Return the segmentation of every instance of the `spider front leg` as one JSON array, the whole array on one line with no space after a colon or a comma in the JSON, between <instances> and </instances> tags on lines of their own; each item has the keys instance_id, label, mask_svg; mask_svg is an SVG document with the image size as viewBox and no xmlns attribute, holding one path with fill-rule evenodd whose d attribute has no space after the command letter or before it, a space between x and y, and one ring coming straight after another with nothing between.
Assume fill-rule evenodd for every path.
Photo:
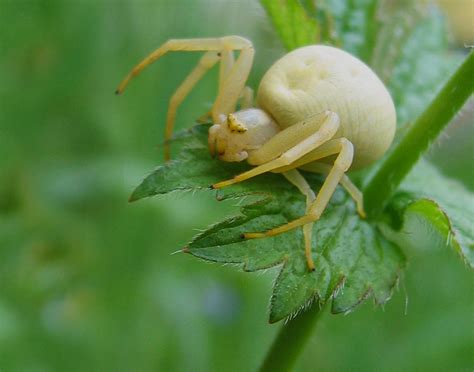
<instances>
[{"instance_id":1,"label":"spider front leg","mask_svg":"<svg viewBox=\"0 0 474 372\"><path fill-rule=\"evenodd\" d=\"M218 92L221 92L223 84L233 65L235 61L234 58L234 52L231 50L225 50L217 53L220 58L219 82ZM197 120L198 123L208 123L212 116L212 107L209 111L199 117Z\"/></svg>"},{"instance_id":2,"label":"spider front leg","mask_svg":"<svg viewBox=\"0 0 474 372\"><path fill-rule=\"evenodd\" d=\"M341 145L341 141L345 141L345 139L339 138L327 142L317 149L312 151L289 166L283 167L275 170L274 172L281 173L294 168L299 168L303 170L315 173L329 174L332 168L330 164L321 163L316 161L332 155L337 155L340 151ZM354 185L345 173L339 182L346 190L356 203L357 211L362 218L366 217L363 205L363 193Z\"/></svg>"},{"instance_id":3,"label":"spider front leg","mask_svg":"<svg viewBox=\"0 0 474 372\"><path fill-rule=\"evenodd\" d=\"M243 109L247 109L253 107L254 97L254 92L252 88L248 86L246 86L243 90L242 94L242 98L240 107L243 111Z\"/></svg>"},{"instance_id":4,"label":"spider front leg","mask_svg":"<svg viewBox=\"0 0 474 372\"><path fill-rule=\"evenodd\" d=\"M298 188L300 192L306 196L306 214L310 214L310 209L316 197L313 191L303 176L295 168L281 173L286 179ZM367 217L363 208L363 195L359 189L354 185L345 173L340 180L340 183L355 201L359 215L363 218ZM315 268L312 256L312 234L313 222L303 225L303 229L305 246L305 254L308 267L311 272ZM341 139L332 140L310 154L314 158L318 156L324 157L336 153L338 148L340 147ZM311 162L300 167L306 171L317 173L329 174L332 167L328 164L311 161Z\"/></svg>"},{"instance_id":5,"label":"spider front leg","mask_svg":"<svg viewBox=\"0 0 474 372\"><path fill-rule=\"evenodd\" d=\"M366 218L366 214L364 208L363 195L361 191L352 182L348 176L344 174L340 181L341 186L346 190L355 202L357 211L361 218ZM299 167L302 169L309 172L323 174L327 175L331 169L331 165L323 163L316 162L312 162Z\"/></svg>"},{"instance_id":6,"label":"spider front leg","mask_svg":"<svg viewBox=\"0 0 474 372\"><path fill-rule=\"evenodd\" d=\"M306 214L312 213L310 208L314 205L315 196L309 185L293 165L296 161L317 150L322 145L330 140L335 134L339 127L339 118L337 114L328 111L322 114L315 115L282 131L276 135L266 143L249 158L249 162L258 163L262 164L227 181L220 182L214 185L213 188L221 188L247 179L266 172L285 168L283 175L301 191L306 196L307 202L307 207ZM303 229L305 244L305 252L308 268L314 270L314 263L311 255L312 221L308 220L307 222L297 226L304 225ZM244 234L247 238L258 237L262 233Z\"/></svg>"},{"instance_id":7,"label":"spider front leg","mask_svg":"<svg viewBox=\"0 0 474 372\"><path fill-rule=\"evenodd\" d=\"M262 233L250 233L244 234L244 238L261 238L273 236L290 230L308 223L317 221L320 217L325 209L337 186L340 182L346 171L348 170L352 163L354 151L352 143L344 138L340 138L333 141L331 145L338 149L338 155L334 163L315 200L311 205L308 212L303 216L286 224Z\"/></svg>"},{"instance_id":8,"label":"spider front leg","mask_svg":"<svg viewBox=\"0 0 474 372\"><path fill-rule=\"evenodd\" d=\"M242 96L240 98L240 110L248 109L254 107L254 92L252 88L248 86L245 86L242 92ZM203 124L208 123L209 121L212 117L212 109L201 116L197 119L197 122ZM221 64L222 66L222 61Z\"/></svg>"},{"instance_id":9,"label":"spider front leg","mask_svg":"<svg viewBox=\"0 0 474 372\"><path fill-rule=\"evenodd\" d=\"M278 133L247 159L250 164L261 164L248 171L238 175L231 179L213 184L212 188L216 189L228 186L248 179L267 172L270 172L290 165L290 169L295 168L292 164L296 161L317 148L332 138L339 128L339 118L337 114L329 111L322 114L317 114Z\"/></svg>"},{"instance_id":10,"label":"spider front leg","mask_svg":"<svg viewBox=\"0 0 474 372\"><path fill-rule=\"evenodd\" d=\"M306 196L306 213L308 213L310 207L314 201L316 197L313 191L305 179L295 168L286 172L282 173L288 181L289 181L298 188L301 193ZM303 226L303 232L305 248L305 254L308 267L310 271L314 271L315 267L314 262L312 256L312 233L313 223L308 223Z\"/></svg>"},{"instance_id":11,"label":"spider front leg","mask_svg":"<svg viewBox=\"0 0 474 372\"><path fill-rule=\"evenodd\" d=\"M192 71L174 93L170 100L168 108L165 131L164 152L165 161L170 159L170 144L169 142L172 136L177 110L178 108L185 98L190 92L194 86L204 75L210 68L212 68L219 59L218 52L211 51L206 53L202 56L194 70Z\"/></svg>"},{"instance_id":12,"label":"spider front leg","mask_svg":"<svg viewBox=\"0 0 474 372\"><path fill-rule=\"evenodd\" d=\"M229 36L220 38L182 39L170 40L154 51L135 67L120 84L116 92L118 94L123 92L132 78L140 74L142 70L168 52L173 51L207 51L196 67L181 85L171 99L168 112L165 134L165 159L169 159L169 140L172 135L177 108L195 85L210 68L219 60L221 61L219 91L212 109L212 117L214 122L219 122L222 116L235 111L236 104L244 88L253 62L254 51L251 41L238 36ZM234 62L233 50L240 51L238 59Z\"/></svg>"}]
</instances>

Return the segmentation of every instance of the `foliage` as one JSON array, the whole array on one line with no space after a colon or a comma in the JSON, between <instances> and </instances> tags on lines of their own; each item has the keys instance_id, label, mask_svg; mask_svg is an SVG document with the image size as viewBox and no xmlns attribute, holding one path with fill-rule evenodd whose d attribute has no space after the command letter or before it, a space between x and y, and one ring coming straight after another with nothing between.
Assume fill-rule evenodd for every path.
<instances>
[{"instance_id":1,"label":"foliage","mask_svg":"<svg viewBox=\"0 0 474 372\"><path fill-rule=\"evenodd\" d=\"M474 227L472 223L472 212L474 208L474 199L472 193L459 183L442 175L436 168L422 160L404 181L401 186L399 191L393 196L387 208L387 215L392 218L390 225L400 232L394 236L386 229L386 233L401 246L409 246L421 249L443 248L447 247L457 252L469 267L474 267ZM429 181L430 186L426 187Z\"/></svg>"},{"instance_id":2,"label":"foliage","mask_svg":"<svg viewBox=\"0 0 474 372\"><path fill-rule=\"evenodd\" d=\"M440 237L459 252L472 265L473 232L466 223L470 217L459 217L465 209L464 200L473 198L464 191L465 196L451 201L449 213L455 222L450 222L445 211L430 199L419 199L419 195L401 190L404 202L400 202L400 196L395 196L383 217L379 215L397 187L441 129L445 126L471 93L473 88L465 83L472 74L473 61L472 54L420 118L408 131L367 179L366 197L370 220L362 221L355 212L353 203L340 189L313 230L313 255L317 265L316 272L308 273L303 254L302 232L298 229L272 238L242 241L242 233L263 231L279 226L304 214L305 209L304 198L279 175L266 175L225 190L219 195L220 199L259 195L250 202L243 201L241 214L214 225L194 238L183 251L207 260L224 263L241 264L245 271L257 271L281 264L282 268L274 286L270 309L270 323L293 315L316 299L322 304L331 299L333 313L348 312L371 296L377 304L383 304L389 299L403 267L405 259L399 248L404 248L410 243L395 239L393 231L402 226L407 229L416 213L416 221L428 227L423 240L431 243ZM206 128L200 127L181 135L179 155L175 161L160 167L147 177L132 195L132 200L173 191L204 189L210 184L229 178L246 168L241 165L224 164L210 159L206 149ZM285 45L288 49L315 42L316 36L315 21L298 2L290 1L276 3L264 1L265 6ZM371 1L357 4L357 9L365 15L359 19L361 27L348 23L344 11L354 15L353 9L339 10L338 30L343 45L350 45L354 53L369 59L367 51L378 48L376 30L382 26L369 16L384 9L376 9L379 3ZM417 45L423 44L422 35L426 35L426 27L440 28L441 20L437 15L427 15L428 19L418 25L407 21L403 30L407 40L414 37ZM422 164L407 182L405 191L411 189L410 179L422 177L422 182L444 183L443 177ZM431 89L435 79L434 75L425 85L408 85L404 91L395 90L398 111L402 110L403 96ZM408 68L415 64L410 55L404 54L400 44L392 70L400 85L401 75L396 73L397 69ZM317 176L305 175L316 190L321 183ZM354 42L354 34L359 36L360 45ZM445 77L440 75L436 77L439 84ZM441 53L442 39L436 50ZM392 225L397 217L399 225ZM403 3L397 11L405 9ZM390 241L398 241L400 247ZM443 189L441 197L448 191ZM432 42L425 43L432 48ZM390 72L385 77L389 80Z\"/></svg>"},{"instance_id":3,"label":"foliage","mask_svg":"<svg viewBox=\"0 0 474 372\"><path fill-rule=\"evenodd\" d=\"M317 40L319 37L319 29L318 24L314 18L313 20L300 4L298 0L262 0L262 4L268 13L286 49L291 50L302 46L307 45L308 40Z\"/></svg>"},{"instance_id":4,"label":"foliage","mask_svg":"<svg viewBox=\"0 0 474 372\"><path fill-rule=\"evenodd\" d=\"M360 219L356 213L353 201L340 189L334 196L330 206L314 227L313 239L316 243L314 258L317 263L316 272L309 273L303 252L303 239L300 228L271 238L242 241L241 233L264 231L300 217L305 212L305 198L280 175L264 175L219 193L219 199L258 195L257 199L248 197L243 203L241 215L230 218L213 226L193 239L184 251L207 260L225 263L242 264L245 271L261 270L284 263L275 285L270 307L270 321L275 322L290 315L316 298L323 302L333 297L333 313L348 312L367 297L373 296L377 303L382 304L390 297L392 289L404 264L404 259L397 247L390 243L369 223ZM219 161L210 159L207 147L207 127L199 126L188 132L186 137L179 140L182 149L178 158L171 163L160 167L147 177L132 195L131 200L137 200L149 196L168 193L175 190L189 190L204 189L209 185L230 177L243 169L241 164L224 166ZM314 185L320 185L320 178L307 173L306 178Z\"/></svg>"},{"instance_id":5,"label":"foliage","mask_svg":"<svg viewBox=\"0 0 474 372\"><path fill-rule=\"evenodd\" d=\"M265 69L285 52L264 10L256 0L223 1L196 0L112 2L108 1L2 0L0 7L0 79L0 129L0 252L0 369L8 371L76 370L255 371L279 327L266 325L268 297L279 266L250 275L223 264L204 264L190 255L169 254L184 246L198 230L235 212L236 199L216 203L212 192L174 193L132 204L125 202L133 186L163 158L157 146L162 137L168 99L199 58L195 53L169 54L133 83L125 96L117 97L112 93L120 79L140 58L169 38L206 37L237 34L250 38L258 51L249 83L255 88ZM473 272L460 267L457 255L448 250L440 237L435 243L443 250L434 251L433 240L416 239L415 249L408 249L416 232L423 236L425 223L395 231L406 254L409 265L400 282L400 288L383 311L375 311L369 301L349 316L333 316L322 310L320 326L314 333L305 321L300 327L310 331L308 347L302 347L294 333L284 340L285 353L294 346L303 353L294 369L304 371L316 369L336 371L357 370L471 370L474 335L464 321L472 316ZM426 40L447 39L445 30L426 27L416 36L426 44L402 43L413 61L410 69L397 67L389 83L397 104L400 123L414 120L430 101L443 77L448 77L458 59L443 47L440 59L434 41L429 52ZM472 163L473 144L469 126L458 122L431 148L437 165L474 190L474 173L465 171ZM200 83L178 112L177 128L187 127L206 110L215 94L217 69L213 71ZM430 182L428 187L420 180L420 188L425 195L440 182ZM389 226L398 227L396 211L389 215ZM294 325L296 320L304 320L303 313L286 325ZM318 24L329 18L317 13ZM301 2L310 11L311 0ZM338 1L326 0L326 9ZM470 120L468 111L459 119ZM412 217L411 222L419 222L417 214ZM443 205L451 219L453 214Z\"/></svg>"},{"instance_id":6,"label":"foliage","mask_svg":"<svg viewBox=\"0 0 474 372\"><path fill-rule=\"evenodd\" d=\"M474 75L474 53L470 53L467 58L426 109L418 118L405 132L403 136L385 157L376 173L369 179L365 188L365 206L369 213L375 215L383 210L386 201L393 193L421 156L463 105L472 93L473 89L472 85L466 83L468 77Z\"/></svg>"}]
</instances>

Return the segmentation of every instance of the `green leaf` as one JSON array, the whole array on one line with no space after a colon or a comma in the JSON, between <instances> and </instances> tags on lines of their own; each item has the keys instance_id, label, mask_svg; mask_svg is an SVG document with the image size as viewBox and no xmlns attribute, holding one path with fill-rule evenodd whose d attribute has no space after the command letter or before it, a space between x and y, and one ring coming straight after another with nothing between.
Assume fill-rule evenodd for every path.
<instances>
[{"instance_id":1,"label":"green leaf","mask_svg":"<svg viewBox=\"0 0 474 372\"><path fill-rule=\"evenodd\" d=\"M365 222L355 214L354 204L344 191L338 188L323 216L313 227L313 257L317 268L315 272L308 272L304 253L302 231L298 229L270 238L254 240L241 240L242 233L265 231L301 216L305 211L305 201L302 195L281 176L273 174L263 175L217 192L218 199L239 198L242 206L239 214L214 225L194 238L182 251L206 260L240 265L245 271L255 271L281 265L271 298L270 321L274 322L293 315L316 300L320 305L330 301L333 313L349 312L370 296L378 305L388 300L406 261L399 248L448 245L455 249L472 265L473 234L469 222L473 219L462 209L471 195L464 193L460 205L448 200L444 186L436 195L425 194L410 177L404 182L402 191L393 194L431 142L459 108L473 89L466 83L472 75L472 63L467 60L418 120L395 145L381 165L374 167L365 191L366 206L373 219ZM411 1L396 2L368 0L335 0L326 7L310 1L284 0L275 1L261 0L287 49L315 43L319 36L326 43L342 42L343 47L372 65L387 83L396 103L400 128L420 113L457 60L442 56L445 50L444 23L437 13L421 13L418 8L410 8ZM209 190L209 184L228 179L250 167L245 164L229 164L210 159L207 149L207 126L198 126L177 136L174 142L181 150L176 160L159 167L143 181L131 196L130 201L178 190ZM313 174L304 174L316 192L320 186L321 178ZM445 180L438 174L415 173L442 185ZM426 63L436 67L427 70ZM333 34L333 25L338 35Z\"/></svg>"},{"instance_id":2,"label":"green leaf","mask_svg":"<svg viewBox=\"0 0 474 372\"><path fill-rule=\"evenodd\" d=\"M377 54L373 59L371 64L373 69L379 74L388 87L394 100L397 111L398 126L401 127L413 122L423 111L436 95L461 62L461 56L446 52L448 48L447 31L444 20L440 14L433 10L416 10L420 7L413 7L413 9L402 12L400 21L391 27L385 26L388 36L381 35L377 42ZM390 18L393 22L398 19Z\"/></svg>"},{"instance_id":3,"label":"green leaf","mask_svg":"<svg viewBox=\"0 0 474 372\"><path fill-rule=\"evenodd\" d=\"M401 190L395 194L388 206L388 212L391 216L393 230L387 227L384 231L388 238L395 241L401 246L411 247L418 250L430 250L438 248L449 248L455 250L470 267L474 269L474 195L465 188L462 184L443 175L428 162L420 162L401 185Z\"/></svg>"},{"instance_id":4,"label":"green leaf","mask_svg":"<svg viewBox=\"0 0 474 372\"><path fill-rule=\"evenodd\" d=\"M370 63L371 56L375 48L376 42L381 24L378 14L384 1L376 0L331 0L323 3L327 4L330 14L334 21L335 32L339 41L339 46L352 54L357 56L365 62ZM323 42L330 42L331 40L323 40Z\"/></svg>"},{"instance_id":5,"label":"green leaf","mask_svg":"<svg viewBox=\"0 0 474 372\"><path fill-rule=\"evenodd\" d=\"M356 213L354 203L342 189L338 189L323 216L314 226L313 239L315 246L313 255L317 268L315 272L308 272L301 228L271 238L242 240L242 233L264 231L300 217L305 211L305 198L280 175L266 174L219 192L219 199L252 196L243 201L240 214L217 224L195 237L183 251L213 262L240 264L245 271L256 271L279 265L283 265L274 286L270 310L270 321L274 322L292 315L315 299L323 303L331 299L333 313L348 312L371 296L377 304L382 304L389 299L400 272L404 265L404 258L398 248L383 237L373 225L360 219ZM207 126L197 126L179 138L180 154L174 162L159 167L143 181L133 193L131 200L171 192L178 189L185 190L208 189L208 185L229 178L249 167L241 164L228 164L210 159L207 148ZM313 174L304 174L316 190L321 185L321 178Z\"/></svg>"},{"instance_id":6,"label":"green leaf","mask_svg":"<svg viewBox=\"0 0 474 372\"><path fill-rule=\"evenodd\" d=\"M316 20L312 18L298 0L260 0L263 6L267 12L279 35L284 45L287 50L292 50L302 46L314 44L319 40L319 35L320 31Z\"/></svg>"},{"instance_id":7,"label":"green leaf","mask_svg":"<svg viewBox=\"0 0 474 372\"><path fill-rule=\"evenodd\" d=\"M440 38L438 34L434 32L434 37L428 34L428 32L433 32L435 27L444 29L444 24L441 19L430 16L425 16L426 12L425 5L408 0L404 1L396 1L398 2L384 1L379 1L375 17L371 20L366 20L369 24L373 23L371 30L376 33L376 37L370 32L367 37L372 39L367 52L371 56L367 61L383 81L387 84L392 80L394 71L400 63L403 64L408 62L412 66L416 65L416 57L425 56L427 52L432 45L426 41L429 39L434 40L437 47L439 47L434 49L438 52L447 46L439 43L445 41L444 37ZM418 46L417 50L413 49L414 44ZM370 52L371 47L374 49Z\"/></svg>"},{"instance_id":8,"label":"green leaf","mask_svg":"<svg viewBox=\"0 0 474 372\"><path fill-rule=\"evenodd\" d=\"M375 217L380 214L390 197L398 187L405 177L416 164L420 157L428 148L432 141L436 139L442 130L451 120L467 99L471 96L474 87L471 81L474 74L474 53L470 52L465 60L431 103L405 134L401 140L392 147L389 153L384 159L376 173L370 178L364 190L366 211L370 216Z\"/></svg>"}]
</instances>

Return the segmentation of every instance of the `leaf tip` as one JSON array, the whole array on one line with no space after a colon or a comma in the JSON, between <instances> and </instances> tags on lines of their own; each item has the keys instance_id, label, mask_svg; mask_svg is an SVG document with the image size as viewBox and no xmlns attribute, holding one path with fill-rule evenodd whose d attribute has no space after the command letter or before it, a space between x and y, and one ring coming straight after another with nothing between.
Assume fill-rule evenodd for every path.
<instances>
[{"instance_id":1,"label":"leaf tip","mask_svg":"<svg viewBox=\"0 0 474 372\"><path fill-rule=\"evenodd\" d=\"M137 193L133 192L128 199L128 202L131 203L132 203L140 199L136 194Z\"/></svg>"},{"instance_id":2,"label":"leaf tip","mask_svg":"<svg viewBox=\"0 0 474 372\"><path fill-rule=\"evenodd\" d=\"M270 324L274 324L282 320L283 318L280 316L279 316L272 312L271 311L268 319L268 323Z\"/></svg>"}]
</instances>

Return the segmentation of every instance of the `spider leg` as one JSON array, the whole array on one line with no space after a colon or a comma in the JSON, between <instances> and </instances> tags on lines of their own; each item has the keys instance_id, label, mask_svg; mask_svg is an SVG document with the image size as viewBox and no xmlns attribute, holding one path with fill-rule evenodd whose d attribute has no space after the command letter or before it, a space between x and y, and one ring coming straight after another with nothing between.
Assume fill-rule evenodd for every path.
<instances>
[{"instance_id":1,"label":"spider leg","mask_svg":"<svg viewBox=\"0 0 474 372\"><path fill-rule=\"evenodd\" d=\"M300 192L306 196L306 205L307 203L306 213L308 213L310 207L314 201L316 197L313 191L303 176L295 169L293 169L282 173L285 178L298 188ZM315 268L314 263L312 256L312 233L313 223L311 222L303 225L303 231L305 246L305 254L307 262L308 267L312 272Z\"/></svg>"},{"instance_id":2,"label":"spider leg","mask_svg":"<svg viewBox=\"0 0 474 372\"><path fill-rule=\"evenodd\" d=\"M250 163L256 164L261 164L246 172L240 174L231 179L214 184L212 188L220 188L243 181L263 173L269 172L290 165L307 154L332 138L339 128L339 119L337 114L328 111L321 115L316 115L300 123L295 124L274 136L248 159ZM293 165L289 168L296 168Z\"/></svg>"},{"instance_id":3,"label":"spider leg","mask_svg":"<svg viewBox=\"0 0 474 372\"><path fill-rule=\"evenodd\" d=\"M235 111L236 103L244 87L253 62L254 51L251 41L238 36L226 36L228 37L216 38L178 39L170 40L154 51L136 66L132 70L121 82L116 93L121 94L127 87L131 79L139 74L149 65L170 51L208 51L200 60L198 65L185 80L173 96L170 102L165 135L165 158L169 160L169 146L167 142L171 137L178 106L194 86L202 77L217 61L221 60L219 91L211 112L212 118L216 124L220 121L222 115ZM240 50L239 58L234 63L233 50Z\"/></svg>"},{"instance_id":4,"label":"spider leg","mask_svg":"<svg viewBox=\"0 0 474 372\"><path fill-rule=\"evenodd\" d=\"M325 209L337 186L352 163L354 150L351 142L345 138L339 138L330 142L332 147L333 146L337 149L338 155L334 163L315 200L311 205L306 215L299 218L286 224L262 233L250 233L244 234L244 238L260 238L272 236L288 231L295 228L318 220Z\"/></svg>"},{"instance_id":5,"label":"spider leg","mask_svg":"<svg viewBox=\"0 0 474 372\"><path fill-rule=\"evenodd\" d=\"M363 201L363 195L361 191L354 185L348 176L344 174L340 181L340 183L354 200L356 204L358 214L363 218L366 218L366 214L364 210ZM300 169L311 172L315 173L328 174L332 167L328 164L317 162L311 162L311 163L301 166Z\"/></svg>"},{"instance_id":6,"label":"spider leg","mask_svg":"<svg viewBox=\"0 0 474 372\"><path fill-rule=\"evenodd\" d=\"M221 94L225 86L225 82L227 78L231 72L235 62L234 54L233 50L225 50L221 52L221 61L219 75L219 86L218 95ZM241 109L249 108L253 106L253 91L250 87L246 86L242 89L241 95L242 97ZM206 118L212 117L212 110L206 114ZM234 109L228 113L235 111L235 106ZM225 114L224 112L220 114Z\"/></svg>"},{"instance_id":7,"label":"spider leg","mask_svg":"<svg viewBox=\"0 0 474 372\"><path fill-rule=\"evenodd\" d=\"M122 81L117 89L117 93L120 94L124 91L131 79L135 77L141 73L141 71L167 53L171 51L215 51L217 52L227 50L240 50L253 47L250 41L244 38L237 36L226 36L228 37L216 38L206 38L184 39L173 39L169 40L146 57L138 64L131 71Z\"/></svg>"},{"instance_id":8,"label":"spider leg","mask_svg":"<svg viewBox=\"0 0 474 372\"><path fill-rule=\"evenodd\" d=\"M218 53L213 51L209 51L202 56L194 70L189 74L173 95L170 100L168 108L165 132L164 156L166 161L170 159L170 146L169 141L172 136L177 110L179 106L195 85L211 67L212 68L219 59Z\"/></svg>"},{"instance_id":9,"label":"spider leg","mask_svg":"<svg viewBox=\"0 0 474 372\"><path fill-rule=\"evenodd\" d=\"M234 63L234 54L232 50L224 50L220 52L220 56L219 82L218 92L221 92L224 81L226 77L229 73ZM212 108L210 110L198 118L196 122L203 123L208 123L212 115Z\"/></svg>"},{"instance_id":10,"label":"spider leg","mask_svg":"<svg viewBox=\"0 0 474 372\"><path fill-rule=\"evenodd\" d=\"M254 97L254 92L252 88L248 86L246 86L243 90L242 94L241 109L247 109L253 107Z\"/></svg>"},{"instance_id":11,"label":"spider leg","mask_svg":"<svg viewBox=\"0 0 474 372\"><path fill-rule=\"evenodd\" d=\"M296 161L289 166L283 167L274 171L278 173L286 171L295 167L308 171L318 173L328 174L331 169L331 165L315 161L339 153L340 149L340 144L341 138L340 138L329 141ZM344 174L340 182L343 187L347 190L356 203L357 211L362 218L366 217L363 205L363 194L350 180L348 176Z\"/></svg>"},{"instance_id":12,"label":"spider leg","mask_svg":"<svg viewBox=\"0 0 474 372\"><path fill-rule=\"evenodd\" d=\"M245 86L242 92L242 94L240 98L240 109L242 110L254 107L254 92L252 88L248 86ZM197 119L197 122L202 124L207 123L211 120L212 116L212 109L201 116ZM221 65L222 67L222 63L221 61Z\"/></svg>"},{"instance_id":13,"label":"spider leg","mask_svg":"<svg viewBox=\"0 0 474 372\"><path fill-rule=\"evenodd\" d=\"M220 123L222 114L226 116L230 113L235 112L237 103L243 91L251 69L255 52L251 43L245 39L242 39L247 41L247 45L241 48L231 48L235 50L240 49L240 54L231 67L226 69L227 70L221 73L220 88L212 109L212 116L214 123ZM221 76L225 73L227 74L225 77Z\"/></svg>"},{"instance_id":14,"label":"spider leg","mask_svg":"<svg viewBox=\"0 0 474 372\"><path fill-rule=\"evenodd\" d=\"M219 92L221 92L223 87L224 82L227 77L229 74L235 62L234 54L233 50L223 50L219 53L221 53L221 62L219 72Z\"/></svg>"}]
</instances>

